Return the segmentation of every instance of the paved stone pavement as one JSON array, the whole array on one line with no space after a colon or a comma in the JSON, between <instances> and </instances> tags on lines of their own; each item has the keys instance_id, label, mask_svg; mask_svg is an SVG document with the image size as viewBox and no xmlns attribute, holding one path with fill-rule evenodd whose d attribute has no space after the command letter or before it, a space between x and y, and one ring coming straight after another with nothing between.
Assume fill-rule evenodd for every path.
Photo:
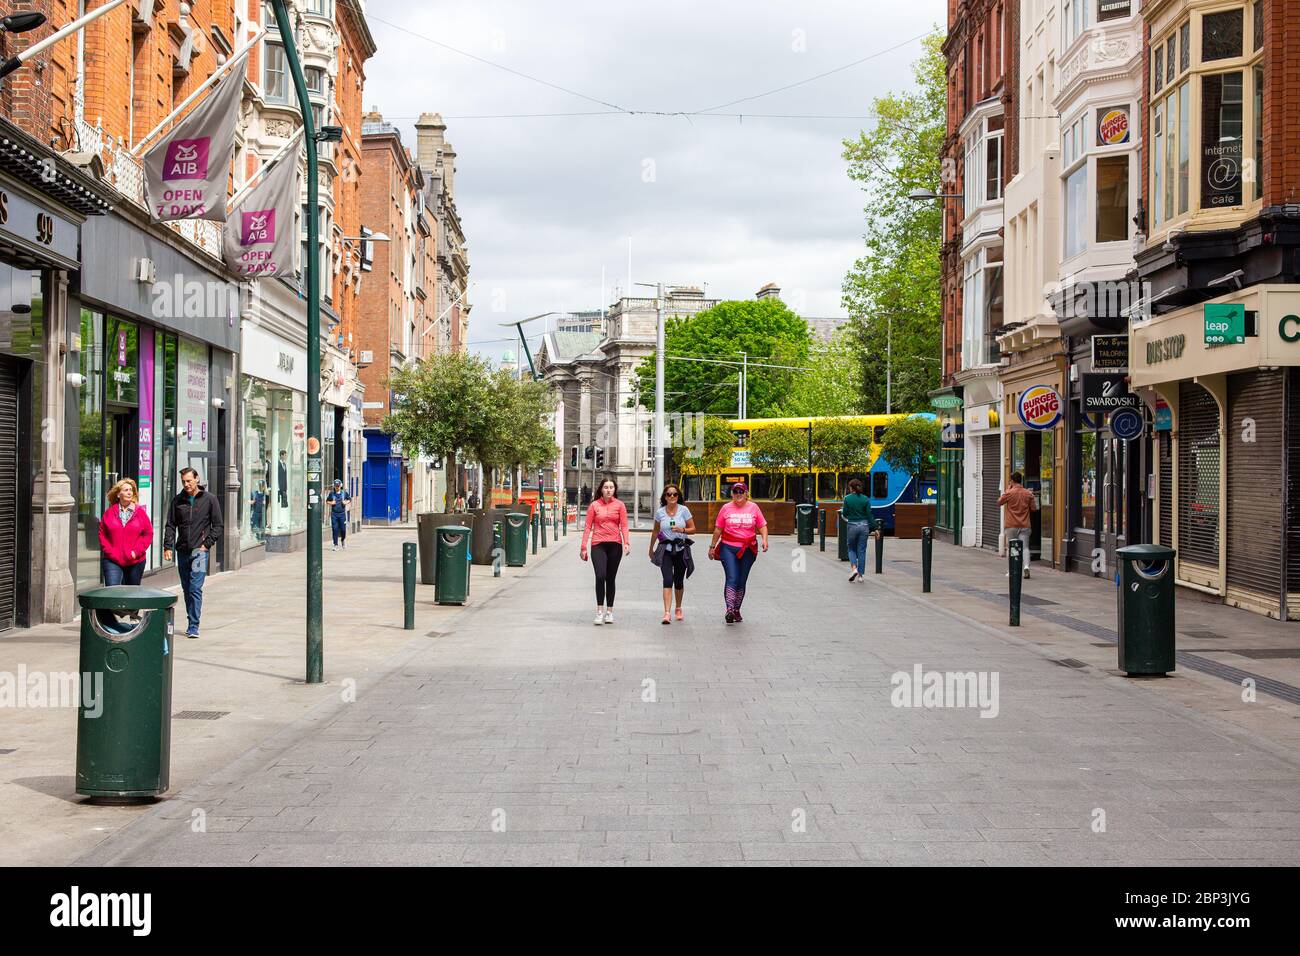
<instances>
[{"instance_id":1,"label":"paved stone pavement","mask_svg":"<svg viewBox=\"0 0 1300 956\"><path fill-rule=\"evenodd\" d=\"M903 574L850 586L832 552L794 554L790 539L779 539L755 566L742 625L727 627L721 619L721 569L703 560L688 585L686 623L660 626L658 576L638 544L621 569L615 626L591 626L592 577L571 535L508 585L458 617L453 628L416 637L385 672L360 682L355 702L328 701L209 778L149 811L81 859L87 864L892 864L1296 864L1300 859L1300 759L1295 752L1139 683L1093 668L1060 667L1060 652L916 594L917 584ZM922 670L996 673L997 716L983 717L978 707L894 707L891 675Z\"/></svg>"}]
</instances>

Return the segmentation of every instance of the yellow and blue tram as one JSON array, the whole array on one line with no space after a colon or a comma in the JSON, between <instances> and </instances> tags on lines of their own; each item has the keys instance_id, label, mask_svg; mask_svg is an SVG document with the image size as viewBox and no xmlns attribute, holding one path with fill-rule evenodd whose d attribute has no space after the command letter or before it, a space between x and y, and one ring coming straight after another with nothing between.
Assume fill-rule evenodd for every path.
<instances>
[{"instance_id":1,"label":"yellow and blue tram","mask_svg":"<svg viewBox=\"0 0 1300 956\"><path fill-rule=\"evenodd\" d=\"M881 440L891 423L911 416L899 414L881 415L732 420L727 423L736 436L727 469L715 474L682 474L681 481L684 498L689 501L725 500L729 498L728 486L736 481L744 481L756 501L818 502L837 501L847 493L849 480L856 478L862 480L863 492L871 498L874 517L883 519L886 530L894 530L894 504L918 502L932 503L937 501L937 478L934 463L927 463L920 479L892 467L881 454ZM748 446L750 434L758 429L780 426L811 430L820 423L834 421L870 426L872 434L866 470L838 471L794 466L781 473L773 473L751 466ZM920 417L935 418L931 413L920 413Z\"/></svg>"}]
</instances>

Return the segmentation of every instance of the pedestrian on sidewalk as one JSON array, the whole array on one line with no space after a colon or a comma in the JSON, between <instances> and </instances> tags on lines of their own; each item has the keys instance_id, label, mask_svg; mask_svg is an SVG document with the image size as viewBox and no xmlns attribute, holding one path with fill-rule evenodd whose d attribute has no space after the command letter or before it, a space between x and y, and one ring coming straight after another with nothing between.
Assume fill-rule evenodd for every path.
<instances>
[{"instance_id":1,"label":"pedestrian on sidewalk","mask_svg":"<svg viewBox=\"0 0 1300 956\"><path fill-rule=\"evenodd\" d=\"M848 579L850 583L865 581L865 564L868 539L876 533L871 530L871 499L862 493L863 486L860 479L854 478L848 483L849 492L843 499L842 512L846 525L847 547L851 569L851 574Z\"/></svg>"},{"instance_id":2,"label":"pedestrian on sidewalk","mask_svg":"<svg viewBox=\"0 0 1300 956\"><path fill-rule=\"evenodd\" d=\"M138 488L131 478L124 478L111 487L107 496L108 506L99 523L99 538L101 546L101 564L105 586L140 585L149 549L153 540L153 526L144 508L138 502Z\"/></svg>"},{"instance_id":3,"label":"pedestrian on sidewalk","mask_svg":"<svg viewBox=\"0 0 1300 956\"><path fill-rule=\"evenodd\" d=\"M331 527L333 546L333 550L338 550L340 546L346 548L347 525L350 508L351 496L343 487L342 479L335 478L333 482L333 488L327 497L326 502L330 507Z\"/></svg>"},{"instance_id":4,"label":"pedestrian on sidewalk","mask_svg":"<svg viewBox=\"0 0 1300 956\"><path fill-rule=\"evenodd\" d=\"M588 506L579 557L585 562L588 558L588 542L591 542L591 559L595 573L596 597L596 613L593 624L612 624L616 577L621 558L631 552L626 506L616 497L618 486L614 478L606 477L598 488L599 496Z\"/></svg>"},{"instance_id":5,"label":"pedestrian on sidewalk","mask_svg":"<svg viewBox=\"0 0 1300 956\"><path fill-rule=\"evenodd\" d=\"M463 494L458 492L453 505L453 513L464 513L466 509L466 500Z\"/></svg>"},{"instance_id":6,"label":"pedestrian on sidewalk","mask_svg":"<svg viewBox=\"0 0 1300 956\"><path fill-rule=\"evenodd\" d=\"M477 491L471 491L468 501L468 509L471 511L477 511L480 506L479 499Z\"/></svg>"},{"instance_id":7,"label":"pedestrian on sidewalk","mask_svg":"<svg viewBox=\"0 0 1300 956\"><path fill-rule=\"evenodd\" d=\"M1016 471L1010 475L1010 485L998 500L998 505L1005 508L1004 526L1009 547L1011 541L1017 539L1023 541L1024 578L1029 580L1031 557L1030 547L1031 527L1030 512L1039 510L1039 503L1035 494L1023 486L1023 473Z\"/></svg>"},{"instance_id":8,"label":"pedestrian on sidewalk","mask_svg":"<svg viewBox=\"0 0 1300 956\"><path fill-rule=\"evenodd\" d=\"M201 484L198 472L192 466L181 469L182 490L172 499L167 513L164 536L164 560L171 560L174 552L187 614L187 638L199 638L203 583L209 570L210 549L220 541L223 531L223 518L218 500Z\"/></svg>"},{"instance_id":9,"label":"pedestrian on sidewalk","mask_svg":"<svg viewBox=\"0 0 1300 956\"><path fill-rule=\"evenodd\" d=\"M697 531L691 512L681 501L681 491L677 485L669 483L661 493L660 506L654 514L654 523L657 533L651 536L649 550L650 560L660 567L662 573L664 614L661 624L670 625L674 594L676 599L676 619L681 622L684 616L682 608L685 578L692 574L694 566L690 550L693 543L689 536Z\"/></svg>"},{"instance_id":10,"label":"pedestrian on sidewalk","mask_svg":"<svg viewBox=\"0 0 1300 956\"><path fill-rule=\"evenodd\" d=\"M718 514L709 553L710 558L722 560L725 576L724 592L725 620L728 624L743 621L740 611L743 602L748 575L758 554L758 540L761 536L762 552L768 551L768 534L766 521L759 507L748 498L748 489L744 482L735 482L731 488L731 501L723 505Z\"/></svg>"}]
</instances>

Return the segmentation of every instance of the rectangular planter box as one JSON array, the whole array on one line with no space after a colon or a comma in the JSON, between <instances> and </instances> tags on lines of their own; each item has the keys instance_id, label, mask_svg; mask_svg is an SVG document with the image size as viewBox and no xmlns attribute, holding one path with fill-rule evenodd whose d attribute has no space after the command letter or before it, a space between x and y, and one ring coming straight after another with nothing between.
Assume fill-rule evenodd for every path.
<instances>
[{"instance_id":1,"label":"rectangular planter box","mask_svg":"<svg viewBox=\"0 0 1300 956\"><path fill-rule=\"evenodd\" d=\"M895 508L895 536L899 538L919 539L921 535L921 528L928 526L933 527L936 519L936 505L932 503L896 503Z\"/></svg>"}]
</instances>

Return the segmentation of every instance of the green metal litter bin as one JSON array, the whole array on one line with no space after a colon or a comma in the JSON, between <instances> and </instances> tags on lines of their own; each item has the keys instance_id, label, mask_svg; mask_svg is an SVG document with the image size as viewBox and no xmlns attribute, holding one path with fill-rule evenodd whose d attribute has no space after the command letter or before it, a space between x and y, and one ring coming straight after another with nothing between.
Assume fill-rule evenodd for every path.
<instances>
[{"instance_id":1,"label":"green metal litter bin","mask_svg":"<svg viewBox=\"0 0 1300 956\"><path fill-rule=\"evenodd\" d=\"M79 794L101 797L151 797L168 790L169 774L173 640L173 608L178 596L169 592L138 586L116 586L94 589L79 595L81 610L80 671L82 686L77 728L76 790Z\"/></svg>"},{"instance_id":2,"label":"green metal litter bin","mask_svg":"<svg viewBox=\"0 0 1300 956\"><path fill-rule=\"evenodd\" d=\"M472 532L470 528L456 525L448 525L437 528L437 576L434 601L438 604L452 604L463 605L467 600L470 582L469 544Z\"/></svg>"},{"instance_id":3,"label":"green metal litter bin","mask_svg":"<svg viewBox=\"0 0 1300 956\"><path fill-rule=\"evenodd\" d=\"M1119 667L1130 676L1141 675L1167 674L1175 669L1175 597L1174 550L1154 544L1137 544L1118 549L1115 554L1120 562L1118 606L1118 645Z\"/></svg>"},{"instance_id":4,"label":"green metal litter bin","mask_svg":"<svg viewBox=\"0 0 1300 956\"><path fill-rule=\"evenodd\" d=\"M528 528L530 521L530 514L518 512L511 512L506 515L502 524L503 540L507 567L520 567L526 565L528 535Z\"/></svg>"},{"instance_id":5,"label":"green metal litter bin","mask_svg":"<svg viewBox=\"0 0 1300 956\"><path fill-rule=\"evenodd\" d=\"M795 506L795 519L798 545L803 546L812 545L814 536L814 529L817 508L814 504L802 503Z\"/></svg>"}]
</instances>

